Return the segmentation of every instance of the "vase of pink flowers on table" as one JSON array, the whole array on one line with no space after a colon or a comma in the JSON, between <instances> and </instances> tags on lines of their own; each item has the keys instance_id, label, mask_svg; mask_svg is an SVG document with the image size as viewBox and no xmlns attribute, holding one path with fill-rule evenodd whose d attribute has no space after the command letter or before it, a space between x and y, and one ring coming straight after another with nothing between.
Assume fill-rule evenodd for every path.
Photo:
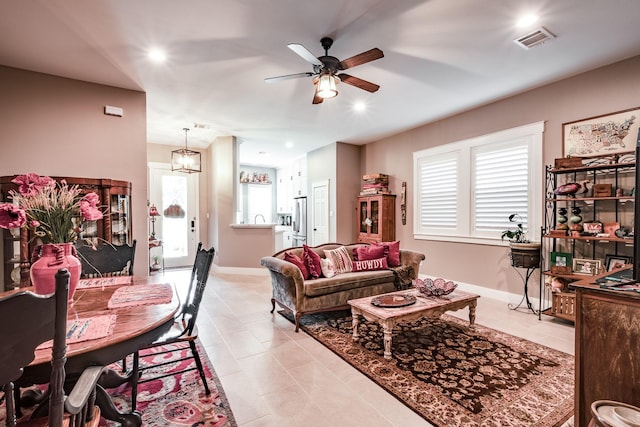
<instances>
[{"instance_id":1,"label":"vase of pink flowers on table","mask_svg":"<svg viewBox=\"0 0 640 427\"><path fill-rule=\"evenodd\" d=\"M95 192L84 194L78 186L69 186L64 180L57 182L49 177L31 173L18 176L11 181L18 186L18 191L12 190L8 193L13 202L0 204L0 228L27 228L33 231L34 237L42 243L35 247L31 255L30 279L36 293L43 294L53 293L55 289L55 272L61 268L67 268L71 275L69 296L71 300L80 277L81 264L76 254L74 243L78 238L81 228L82 222L99 220L103 216L98 207L99 197Z\"/></svg>"}]
</instances>

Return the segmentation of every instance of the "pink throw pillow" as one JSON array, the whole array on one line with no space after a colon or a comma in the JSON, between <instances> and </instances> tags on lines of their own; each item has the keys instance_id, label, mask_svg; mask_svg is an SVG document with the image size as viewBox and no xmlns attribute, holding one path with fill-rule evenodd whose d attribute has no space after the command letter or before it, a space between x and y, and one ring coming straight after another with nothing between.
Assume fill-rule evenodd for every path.
<instances>
[{"instance_id":1,"label":"pink throw pillow","mask_svg":"<svg viewBox=\"0 0 640 427\"><path fill-rule=\"evenodd\" d=\"M333 277L337 274L335 266L333 264L330 259L325 258L321 258L321 265L322 273L324 277L329 278Z\"/></svg>"},{"instance_id":2,"label":"pink throw pillow","mask_svg":"<svg viewBox=\"0 0 640 427\"><path fill-rule=\"evenodd\" d=\"M388 258L383 257L376 259L353 261L353 272L361 271L382 270L388 268L387 259Z\"/></svg>"},{"instance_id":3,"label":"pink throw pillow","mask_svg":"<svg viewBox=\"0 0 640 427\"><path fill-rule=\"evenodd\" d=\"M389 268L390 267L397 267L401 265L400 258L400 241L396 241L392 242L379 242L381 243L375 242L371 245L382 246L385 250L385 254L387 258Z\"/></svg>"},{"instance_id":4,"label":"pink throw pillow","mask_svg":"<svg viewBox=\"0 0 640 427\"><path fill-rule=\"evenodd\" d=\"M321 257L317 253L310 249L308 245L303 244L303 256L302 258L308 268L310 279L316 279L322 276Z\"/></svg>"},{"instance_id":5,"label":"pink throw pillow","mask_svg":"<svg viewBox=\"0 0 640 427\"><path fill-rule=\"evenodd\" d=\"M311 277L310 276L308 269L304 261L298 256L297 255L286 252L284 255L284 260L292 263L297 266L300 270L302 274L303 279L307 280Z\"/></svg>"},{"instance_id":6,"label":"pink throw pillow","mask_svg":"<svg viewBox=\"0 0 640 427\"><path fill-rule=\"evenodd\" d=\"M385 256L385 250L384 246L371 245L367 246L357 246L353 249L354 259L360 261L376 259L380 258Z\"/></svg>"}]
</instances>

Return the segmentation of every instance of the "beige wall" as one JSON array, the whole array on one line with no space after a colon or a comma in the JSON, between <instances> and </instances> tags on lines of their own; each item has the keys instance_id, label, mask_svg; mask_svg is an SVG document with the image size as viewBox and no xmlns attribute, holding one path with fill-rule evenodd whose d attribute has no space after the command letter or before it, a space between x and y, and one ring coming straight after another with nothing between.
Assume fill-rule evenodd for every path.
<instances>
[{"instance_id":1,"label":"beige wall","mask_svg":"<svg viewBox=\"0 0 640 427\"><path fill-rule=\"evenodd\" d=\"M355 195L359 194L361 179L358 166L360 162L360 146L353 145L337 142L313 151L307 154L307 177L310 189L312 183L325 180L329 180L329 242L351 243L356 241L356 235L357 231L355 227L356 203ZM309 191L309 210L312 205L311 196ZM327 242L313 242L314 245Z\"/></svg>"},{"instance_id":2,"label":"beige wall","mask_svg":"<svg viewBox=\"0 0 640 427\"><path fill-rule=\"evenodd\" d=\"M399 194L401 181L407 181L407 226L397 221L396 234L402 246L426 253L426 259L420 273L438 276L508 292L522 293L522 281L508 261L508 248L495 246L415 240L412 233L413 211L413 175L412 155L414 151L539 121L546 121L543 148L543 160L545 164L552 164L554 159L562 156L562 123L640 106L640 56L533 90L409 131L369 144L363 148L361 173L381 172L390 174L392 178L390 184L393 194ZM399 204L396 204L396 218L400 218ZM539 276L532 278L536 284Z\"/></svg>"},{"instance_id":3,"label":"beige wall","mask_svg":"<svg viewBox=\"0 0 640 427\"><path fill-rule=\"evenodd\" d=\"M358 230L356 226L357 204L356 198L360 191L361 187L361 175L358 166L361 155L361 147L343 143L337 143L336 168L337 173L336 186L337 200L335 217L339 219L337 223L336 242L349 243L357 241L357 236Z\"/></svg>"},{"instance_id":4,"label":"beige wall","mask_svg":"<svg viewBox=\"0 0 640 427\"><path fill-rule=\"evenodd\" d=\"M146 144L146 93L100 85L12 68L0 66L0 150L1 154L0 175L11 175L32 172L43 175L106 178L132 182L132 217L133 238L142 244L148 240L146 204L147 197ZM148 271L148 246L138 243L136 253L135 274L146 275ZM108 116L103 113L105 104L125 109L123 117Z\"/></svg>"}]
</instances>

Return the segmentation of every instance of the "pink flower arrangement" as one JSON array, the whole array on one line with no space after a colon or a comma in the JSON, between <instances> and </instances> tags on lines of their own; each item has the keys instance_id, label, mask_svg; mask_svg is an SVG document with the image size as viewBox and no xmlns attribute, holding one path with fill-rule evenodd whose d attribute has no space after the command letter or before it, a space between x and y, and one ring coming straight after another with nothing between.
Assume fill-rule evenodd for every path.
<instances>
[{"instance_id":1,"label":"pink flower arrangement","mask_svg":"<svg viewBox=\"0 0 640 427\"><path fill-rule=\"evenodd\" d=\"M64 180L58 183L50 177L29 173L15 178L12 182L18 185L18 191L9 191L13 203L0 203L0 228L8 228L28 227L45 243L68 243L76 240L81 229L79 224L83 221L94 221L103 218L102 212L98 209L99 199L97 193L91 192L83 196L82 191L78 186L69 186Z\"/></svg>"}]
</instances>

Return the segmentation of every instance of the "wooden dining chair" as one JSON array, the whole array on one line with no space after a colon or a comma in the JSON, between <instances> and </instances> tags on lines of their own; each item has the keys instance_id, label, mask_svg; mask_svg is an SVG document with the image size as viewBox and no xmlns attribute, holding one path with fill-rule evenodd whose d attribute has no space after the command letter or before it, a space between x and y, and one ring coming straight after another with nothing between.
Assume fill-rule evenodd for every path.
<instances>
[{"instance_id":1,"label":"wooden dining chair","mask_svg":"<svg viewBox=\"0 0 640 427\"><path fill-rule=\"evenodd\" d=\"M86 422L98 423L100 411L94 404L96 385L104 369L102 366L94 366L85 370L75 384L69 396L64 394L66 351L66 332L68 305L68 292L70 275L67 269L60 269L56 274L56 289L55 294L44 296L27 291L17 292L0 299L0 341L3 347L0 353L0 384L4 384L4 396L6 408L6 425L12 427L16 425L16 408L14 384L21 376L24 368L34 359L34 352L37 346L46 341L53 339L51 377L45 394L49 405L37 407L32 414L30 420L18 425L35 426L91 425Z\"/></svg>"},{"instance_id":2,"label":"wooden dining chair","mask_svg":"<svg viewBox=\"0 0 640 427\"><path fill-rule=\"evenodd\" d=\"M115 245L110 243L104 242L95 246L80 244L76 244L76 250L82 266L81 278L105 277L123 275L133 275L133 270L136 244L136 240L133 240L132 245Z\"/></svg>"},{"instance_id":3,"label":"wooden dining chair","mask_svg":"<svg viewBox=\"0 0 640 427\"><path fill-rule=\"evenodd\" d=\"M154 355L167 353L182 349L189 349L191 353L183 358L153 365L142 368L139 365L139 351L134 353L132 379L132 409L136 410L137 392L138 384L197 369L200 375L206 394L210 394L203 367L195 341L198 335L196 321L200 305L208 278L214 255L214 247L208 250L202 249L202 243L199 243L191 275L188 291L180 311L176 316L174 324L167 333L149 345L139 350L151 349ZM168 373L149 378L139 379L144 371L193 358L197 367L190 367L181 371ZM170 350L166 350L159 347L170 344L186 344Z\"/></svg>"}]
</instances>

